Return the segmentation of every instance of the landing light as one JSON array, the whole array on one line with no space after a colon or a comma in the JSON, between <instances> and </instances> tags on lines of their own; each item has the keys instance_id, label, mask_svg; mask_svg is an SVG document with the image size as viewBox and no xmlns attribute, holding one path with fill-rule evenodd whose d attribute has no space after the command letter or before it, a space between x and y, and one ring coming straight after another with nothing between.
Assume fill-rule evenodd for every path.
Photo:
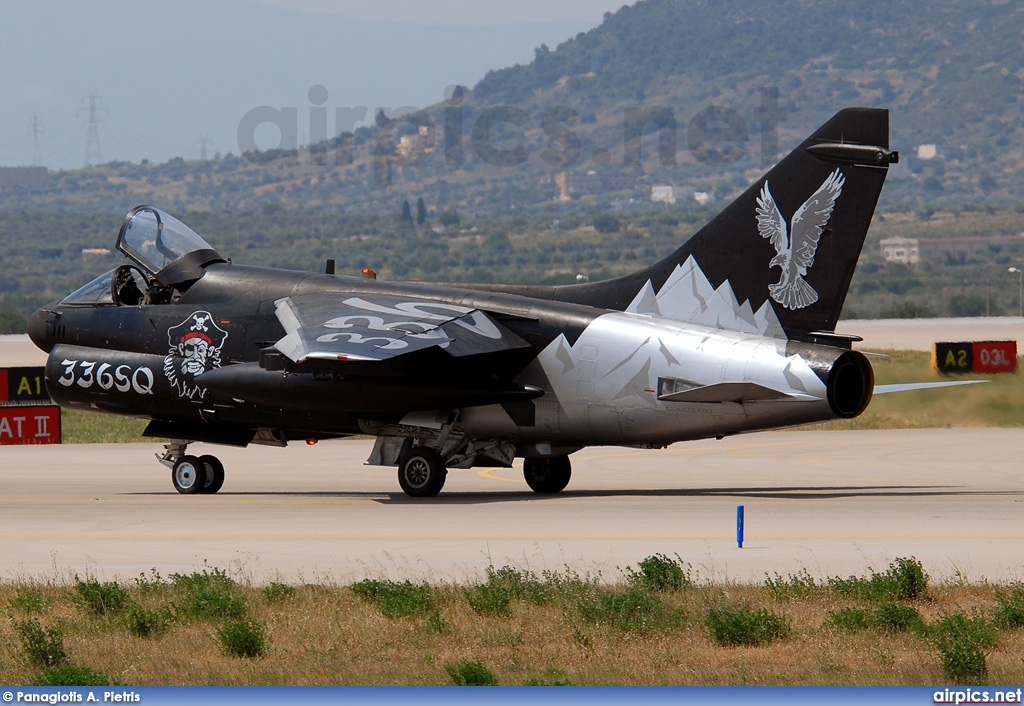
<instances>
[{"instance_id":1,"label":"landing light","mask_svg":"<svg viewBox=\"0 0 1024 706\"><path fill-rule=\"evenodd\" d=\"M305 443L309 446L313 446L317 444L319 440L312 438L308 439L307 439Z\"/></svg>"}]
</instances>

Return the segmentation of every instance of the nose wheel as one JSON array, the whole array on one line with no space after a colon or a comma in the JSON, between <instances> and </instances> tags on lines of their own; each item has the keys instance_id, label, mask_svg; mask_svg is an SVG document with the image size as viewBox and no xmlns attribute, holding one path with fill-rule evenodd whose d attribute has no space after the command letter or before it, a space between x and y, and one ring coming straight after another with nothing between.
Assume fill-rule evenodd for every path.
<instances>
[{"instance_id":1,"label":"nose wheel","mask_svg":"<svg viewBox=\"0 0 1024 706\"><path fill-rule=\"evenodd\" d=\"M171 474L172 484L177 492L183 494L198 494L205 485L206 471L201 461L196 456L186 455L175 461Z\"/></svg>"},{"instance_id":2,"label":"nose wheel","mask_svg":"<svg viewBox=\"0 0 1024 706\"><path fill-rule=\"evenodd\" d=\"M223 465L217 457L210 455L199 456L199 460L203 465L205 472L205 483L203 487L200 491L201 494L214 494L218 492L223 485L225 478L225 470Z\"/></svg>"},{"instance_id":3,"label":"nose wheel","mask_svg":"<svg viewBox=\"0 0 1024 706\"><path fill-rule=\"evenodd\" d=\"M196 494L213 494L218 492L223 485L225 478L224 466L217 457L210 455L196 456L184 454L188 442L174 441L165 447L165 454L156 456L161 463L171 468L171 477L172 485L178 493L189 495Z\"/></svg>"}]
</instances>

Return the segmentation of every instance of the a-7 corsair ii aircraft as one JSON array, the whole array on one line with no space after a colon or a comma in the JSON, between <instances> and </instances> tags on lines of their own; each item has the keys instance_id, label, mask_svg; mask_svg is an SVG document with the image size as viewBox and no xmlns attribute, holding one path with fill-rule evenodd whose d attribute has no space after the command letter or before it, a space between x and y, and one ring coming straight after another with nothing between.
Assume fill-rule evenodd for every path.
<instances>
[{"instance_id":1,"label":"a-7 corsair ii aircraft","mask_svg":"<svg viewBox=\"0 0 1024 706\"><path fill-rule=\"evenodd\" d=\"M899 158L889 147L887 110L856 108L839 112L670 256L646 269L608 281L562 286L441 285L257 268L230 263L182 222L144 205L126 215L116 246L130 261L36 312L30 320L30 338L49 354L45 382L52 398L64 407L148 418L145 436L171 439L161 457L180 493L214 493L223 485L224 469L216 457L187 455L192 441L243 446L252 443L277 445L363 434L377 437L368 464L398 467L399 484L409 496L434 496L442 489L449 467L508 466L522 456L525 480L538 493L558 493L570 482L570 454L590 444L659 448L675 442L858 416L873 397L873 372L868 360L835 328L889 164Z\"/></svg>"}]
</instances>

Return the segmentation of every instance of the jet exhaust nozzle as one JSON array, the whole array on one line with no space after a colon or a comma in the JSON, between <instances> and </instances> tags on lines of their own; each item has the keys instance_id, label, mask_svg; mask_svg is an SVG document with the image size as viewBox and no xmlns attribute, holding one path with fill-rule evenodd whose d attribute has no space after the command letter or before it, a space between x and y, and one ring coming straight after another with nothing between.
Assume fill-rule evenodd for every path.
<instances>
[{"instance_id":1,"label":"jet exhaust nozzle","mask_svg":"<svg viewBox=\"0 0 1024 706\"><path fill-rule=\"evenodd\" d=\"M830 369L826 383L827 389L827 400L832 410L838 418L849 419L859 416L867 407L873 395L874 375L870 363L862 353L850 350L843 353L835 361Z\"/></svg>"}]
</instances>

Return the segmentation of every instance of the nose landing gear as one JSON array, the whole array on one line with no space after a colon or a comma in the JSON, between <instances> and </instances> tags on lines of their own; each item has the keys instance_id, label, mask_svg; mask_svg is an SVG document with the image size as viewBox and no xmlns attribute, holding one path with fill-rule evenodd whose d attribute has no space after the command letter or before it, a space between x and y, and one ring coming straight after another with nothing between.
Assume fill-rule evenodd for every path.
<instances>
[{"instance_id":1,"label":"nose landing gear","mask_svg":"<svg viewBox=\"0 0 1024 706\"><path fill-rule=\"evenodd\" d=\"M213 494L218 492L223 485L225 478L224 466L217 457L208 454L198 457L185 454L189 441L173 440L166 447L163 455L158 454L157 459L164 465L170 468L172 484L177 492L184 494Z\"/></svg>"}]
</instances>

